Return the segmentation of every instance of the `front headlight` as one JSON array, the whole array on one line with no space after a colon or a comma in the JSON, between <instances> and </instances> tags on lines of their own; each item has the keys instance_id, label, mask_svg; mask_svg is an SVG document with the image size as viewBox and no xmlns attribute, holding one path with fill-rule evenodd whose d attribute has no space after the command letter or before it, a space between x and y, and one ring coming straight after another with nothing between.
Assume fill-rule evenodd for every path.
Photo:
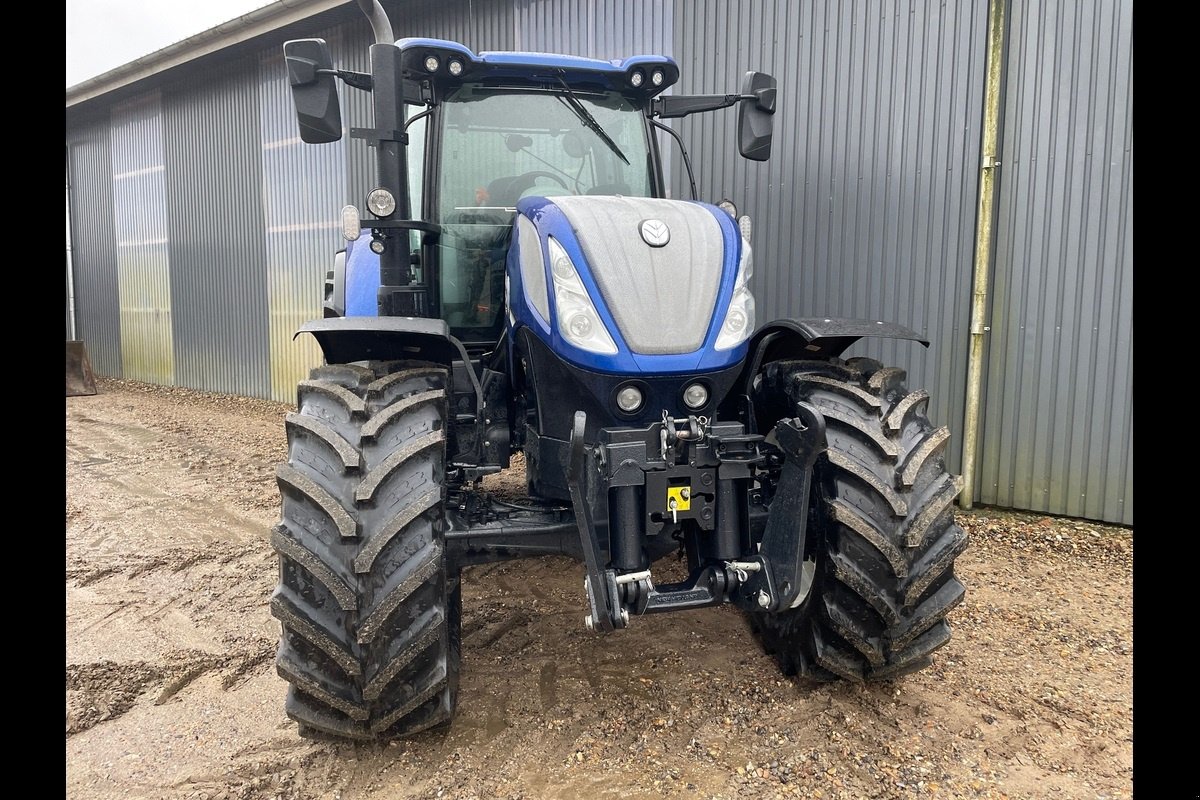
<instances>
[{"instance_id":1,"label":"front headlight","mask_svg":"<svg viewBox=\"0 0 1200 800\"><path fill-rule=\"evenodd\" d=\"M752 252L749 242L743 239L741 257L732 298L715 345L715 350L728 350L740 344L751 336L755 327L755 302L747 284L753 273Z\"/></svg>"},{"instance_id":2,"label":"front headlight","mask_svg":"<svg viewBox=\"0 0 1200 800\"><path fill-rule=\"evenodd\" d=\"M583 285L575 266L563 247L552 237L548 237L548 251L551 263L551 272L555 296L555 315L559 332L567 341L584 350L601 354L612 355L618 352L615 343L607 331Z\"/></svg>"}]
</instances>

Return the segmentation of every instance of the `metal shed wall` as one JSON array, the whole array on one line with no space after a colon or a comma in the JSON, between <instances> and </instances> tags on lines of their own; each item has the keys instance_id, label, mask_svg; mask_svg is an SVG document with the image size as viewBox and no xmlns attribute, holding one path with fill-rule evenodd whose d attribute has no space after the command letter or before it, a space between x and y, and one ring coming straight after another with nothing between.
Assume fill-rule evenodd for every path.
<instances>
[{"instance_id":1,"label":"metal shed wall","mask_svg":"<svg viewBox=\"0 0 1200 800\"><path fill-rule=\"evenodd\" d=\"M560 52L600 59L617 59L642 54L674 55L674 20L676 3L671 0L514 0L516 28L515 35L515 49L538 52Z\"/></svg>"},{"instance_id":2,"label":"metal shed wall","mask_svg":"<svg viewBox=\"0 0 1200 800\"><path fill-rule=\"evenodd\" d=\"M267 294L257 59L242 58L209 70L203 80L192 80L169 87L163 95L163 133L166 154L167 204L177 383L182 385L221 392L263 396L269 394Z\"/></svg>"},{"instance_id":3,"label":"metal shed wall","mask_svg":"<svg viewBox=\"0 0 1200 800\"><path fill-rule=\"evenodd\" d=\"M113 219L116 236L121 332L121 352L124 377L145 382L171 385L174 381L174 362L172 346L172 310L167 229L161 104L159 92L153 91L114 106L111 118Z\"/></svg>"},{"instance_id":4,"label":"metal shed wall","mask_svg":"<svg viewBox=\"0 0 1200 800\"><path fill-rule=\"evenodd\" d=\"M910 388L925 388L931 396L930 417L957 432L963 416L968 316L979 156L987 2L942 3L929 0L877 3L697 0L676 16L676 51L682 58L679 94L738 92L746 70L767 71L779 81L773 152L768 163L749 162L737 154L735 110L698 115L675 122L690 151L701 199L715 202L726 196L754 221L755 272L751 285L758 301L759 321L788 316L834 316L878 319L907 325L932 341L928 351L916 343L864 340L846 354L870 356L908 370ZM686 173L676 154L675 196L688 197ZM952 470L961 469L959 446L947 450Z\"/></svg>"},{"instance_id":5,"label":"metal shed wall","mask_svg":"<svg viewBox=\"0 0 1200 800\"><path fill-rule=\"evenodd\" d=\"M76 336L85 343L93 369L99 374L120 377L122 372L119 289L116 239L114 230L112 153L109 118L106 114L104 118L80 124L67 132L68 164L71 186L72 255L76 298Z\"/></svg>"},{"instance_id":6,"label":"metal shed wall","mask_svg":"<svg viewBox=\"0 0 1200 800\"><path fill-rule=\"evenodd\" d=\"M1132 189L1132 0L1107 0L1094 4L1023 0L1012 5L1007 54L1008 71L1002 146L992 318L977 496L985 503L1133 524L1132 284L1133 280Z\"/></svg>"}]
</instances>

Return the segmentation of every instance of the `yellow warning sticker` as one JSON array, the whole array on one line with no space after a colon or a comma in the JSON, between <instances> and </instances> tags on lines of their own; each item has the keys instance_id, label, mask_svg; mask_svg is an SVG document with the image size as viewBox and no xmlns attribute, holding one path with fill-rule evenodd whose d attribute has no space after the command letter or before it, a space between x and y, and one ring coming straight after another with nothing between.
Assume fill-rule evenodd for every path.
<instances>
[{"instance_id":1,"label":"yellow warning sticker","mask_svg":"<svg viewBox=\"0 0 1200 800\"><path fill-rule=\"evenodd\" d=\"M689 486L676 486L667 488L667 504L668 510L685 511L690 510L690 497L691 495Z\"/></svg>"}]
</instances>

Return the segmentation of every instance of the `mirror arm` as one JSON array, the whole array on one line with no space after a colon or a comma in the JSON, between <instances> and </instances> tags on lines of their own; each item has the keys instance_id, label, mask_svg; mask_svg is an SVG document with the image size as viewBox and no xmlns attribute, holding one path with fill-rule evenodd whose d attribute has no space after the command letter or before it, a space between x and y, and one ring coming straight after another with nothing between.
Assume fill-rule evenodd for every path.
<instances>
[{"instance_id":1,"label":"mirror arm","mask_svg":"<svg viewBox=\"0 0 1200 800\"><path fill-rule=\"evenodd\" d=\"M652 115L662 118L680 118L696 113L700 113L727 108L741 101L756 101L762 108L762 99L757 92L749 94L703 95L681 95L656 98L653 102Z\"/></svg>"},{"instance_id":2,"label":"mirror arm","mask_svg":"<svg viewBox=\"0 0 1200 800\"><path fill-rule=\"evenodd\" d=\"M373 80L370 74L348 70L334 69L317 69L314 74L321 75L332 75L342 80L351 87L370 92L373 88Z\"/></svg>"},{"instance_id":3,"label":"mirror arm","mask_svg":"<svg viewBox=\"0 0 1200 800\"><path fill-rule=\"evenodd\" d=\"M742 95L729 94L725 95L691 95L669 96L657 98L653 101L652 115L663 118L677 118L687 116L694 113L706 112L730 107L743 98Z\"/></svg>"}]
</instances>

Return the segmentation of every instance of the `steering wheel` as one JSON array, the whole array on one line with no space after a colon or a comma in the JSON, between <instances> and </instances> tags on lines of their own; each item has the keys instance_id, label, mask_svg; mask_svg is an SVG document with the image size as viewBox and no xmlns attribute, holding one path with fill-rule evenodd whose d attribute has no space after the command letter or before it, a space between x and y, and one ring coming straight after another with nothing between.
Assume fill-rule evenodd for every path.
<instances>
[{"instance_id":1,"label":"steering wheel","mask_svg":"<svg viewBox=\"0 0 1200 800\"><path fill-rule=\"evenodd\" d=\"M522 174L513 179L510 185L513 190L516 190L518 195L531 188L535 185L537 178L544 177L551 179L564 189L570 192L574 191L563 180L559 175L548 171L538 170L527 172Z\"/></svg>"}]
</instances>

